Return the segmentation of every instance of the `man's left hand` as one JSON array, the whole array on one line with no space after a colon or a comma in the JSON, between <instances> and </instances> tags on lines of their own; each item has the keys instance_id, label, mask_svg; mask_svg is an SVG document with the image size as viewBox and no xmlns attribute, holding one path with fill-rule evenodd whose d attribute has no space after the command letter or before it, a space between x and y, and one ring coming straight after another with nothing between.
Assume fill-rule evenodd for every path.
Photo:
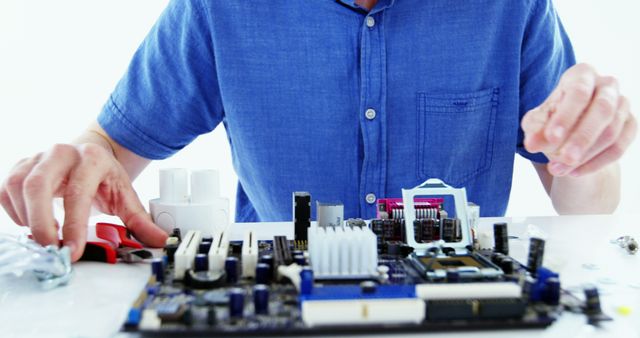
<instances>
[{"instance_id":1,"label":"man's left hand","mask_svg":"<svg viewBox=\"0 0 640 338\"><path fill-rule=\"evenodd\" d=\"M624 153L637 133L637 122L631 113L628 99L620 94L617 80L613 77L598 75L592 66L585 64L578 64L567 70L561 78L558 85L544 103L528 112L523 118L521 125L525 135L524 146L530 153L542 152L549 158L548 171L553 176L569 176L578 177L594 172L618 160Z\"/></svg>"}]
</instances>

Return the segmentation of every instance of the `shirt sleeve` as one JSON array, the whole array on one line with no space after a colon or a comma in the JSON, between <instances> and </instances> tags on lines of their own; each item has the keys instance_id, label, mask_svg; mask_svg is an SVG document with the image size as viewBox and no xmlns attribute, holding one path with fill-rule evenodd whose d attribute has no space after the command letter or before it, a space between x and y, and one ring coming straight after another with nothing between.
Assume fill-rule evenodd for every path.
<instances>
[{"instance_id":1,"label":"shirt sleeve","mask_svg":"<svg viewBox=\"0 0 640 338\"><path fill-rule=\"evenodd\" d=\"M556 86L562 74L576 62L573 48L565 30L550 0L535 0L532 5L531 12L524 34L521 58L520 99L520 121L527 112L542 103L550 94ZM523 131L520 127L518 131L517 153L534 162L546 163L549 161L543 153L537 153L533 154L525 150L523 143L524 137Z\"/></svg>"},{"instance_id":2,"label":"shirt sleeve","mask_svg":"<svg viewBox=\"0 0 640 338\"><path fill-rule=\"evenodd\" d=\"M217 80L211 34L207 13L201 6L200 0L175 0L170 2L134 55L126 73L117 85L98 117L98 123L119 144L143 157L151 159L162 159L170 156L187 145L199 135L212 131L222 119L223 113Z\"/></svg>"}]
</instances>

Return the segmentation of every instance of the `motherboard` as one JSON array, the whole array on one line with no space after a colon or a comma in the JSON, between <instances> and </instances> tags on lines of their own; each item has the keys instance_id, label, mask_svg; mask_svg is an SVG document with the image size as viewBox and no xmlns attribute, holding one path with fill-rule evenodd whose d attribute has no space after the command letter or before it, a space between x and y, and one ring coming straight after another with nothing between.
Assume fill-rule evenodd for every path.
<instances>
[{"instance_id":1,"label":"motherboard","mask_svg":"<svg viewBox=\"0 0 640 338\"><path fill-rule=\"evenodd\" d=\"M163 257L151 260L151 278L130 310L122 330L150 336L171 335L243 336L382 333L387 332L425 332L488 329L542 328L550 325L565 311L582 312L592 324L611 319L600 311L598 290L592 287L584 288L584 296L578 297L562 289L559 274L543 266L545 240L531 237L527 262L519 262L509 256L508 223L493 224L493 247L481 247L476 238L477 207L474 216L467 204L465 190L451 187L438 180L430 180L417 187L401 191L404 197L378 199L378 217L372 220L344 219L343 205L338 202L315 202L317 221L311 221L312 196L306 192L293 192L292 197L292 225L295 230L295 239L277 235L268 240L260 240L254 231L247 230L242 241L230 241L229 228L211 230L174 228L165 245Z\"/></svg>"}]
</instances>

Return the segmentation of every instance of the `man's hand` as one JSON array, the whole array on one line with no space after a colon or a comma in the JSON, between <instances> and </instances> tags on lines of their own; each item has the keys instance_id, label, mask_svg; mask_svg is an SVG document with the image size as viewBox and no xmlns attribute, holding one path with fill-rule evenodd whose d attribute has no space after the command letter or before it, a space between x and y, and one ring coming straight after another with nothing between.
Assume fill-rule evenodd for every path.
<instances>
[{"instance_id":1,"label":"man's hand","mask_svg":"<svg viewBox=\"0 0 640 338\"><path fill-rule=\"evenodd\" d=\"M55 146L49 151L21 161L15 167L0 188L0 202L15 223L22 226L29 226L35 240L43 245L58 244L58 223L53 216L52 201L54 197L64 197L65 220L62 230L64 244L72 249L72 258L75 262L81 257L86 241L87 224L92 204L96 206L103 212L120 217L133 234L147 245L159 247L163 245L167 235L152 222L133 189L128 174L111 152L99 144L88 143L80 145L59 144Z\"/></svg>"},{"instance_id":2,"label":"man's hand","mask_svg":"<svg viewBox=\"0 0 640 338\"><path fill-rule=\"evenodd\" d=\"M563 75L557 87L543 104L527 113L523 118L521 126L525 134L524 145L529 153L543 152L550 160L547 168L550 174L557 177L567 175L578 177L595 172L618 160L622 155L635 137L638 123L631 113L628 99L620 94L617 81L614 77L598 75L590 65L578 64L566 71Z\"/></svg>"}]
</instances>

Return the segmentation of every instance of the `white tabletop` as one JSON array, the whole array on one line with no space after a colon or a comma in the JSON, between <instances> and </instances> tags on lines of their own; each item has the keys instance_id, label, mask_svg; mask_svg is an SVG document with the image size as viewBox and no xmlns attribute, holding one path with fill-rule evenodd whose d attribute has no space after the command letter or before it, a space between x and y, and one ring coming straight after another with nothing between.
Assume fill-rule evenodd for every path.
<instances>
[{"instance_id":1,"label":"white tabletop","mask_svg":"<svg viewBox=\"0 0 640 338\"><path fill-rule=\"evenodd\" d=\"M577 216L520 218L516 219L484 218L480 220L480 229L490 229L492 224L500 219L510 222L509 234L520 238L510 240L510 254L520 261L525 261L528 248L528 237L534 236L547 238L544 265L560 273L561 281L565 288L578 289L585 283L592 283L599 286L603 311L615 319L597 328L586 324L586 316L566 313L550 327L543 330L492 331L456 333L437 333L429 337L521 337L640 337L640 255L630 255L616 245L610 243L611 239L628 234L640 240L639 215L618 215L614 216ZM116 335L132 303L144 286L150 274L150 267L145 264L128 265L119 263L115 265L91 262L80 262L74 266L76 274L69 285L48 291L41 291L36 281L27 277L0 276L0 337L47 336L79 336L98 337ZM234 224L232 239L240 239L243 230L248 227L257 228L259 237L266 239L275 234L293 235L292 223L265 223L261 224ZM18 227L2 226L0 232L19 233ZM630 307L632 311L628 315L619 314L618 309L624 306ZM411 337L419 335L393 335Z\"/></svg>"}]
</instances>

